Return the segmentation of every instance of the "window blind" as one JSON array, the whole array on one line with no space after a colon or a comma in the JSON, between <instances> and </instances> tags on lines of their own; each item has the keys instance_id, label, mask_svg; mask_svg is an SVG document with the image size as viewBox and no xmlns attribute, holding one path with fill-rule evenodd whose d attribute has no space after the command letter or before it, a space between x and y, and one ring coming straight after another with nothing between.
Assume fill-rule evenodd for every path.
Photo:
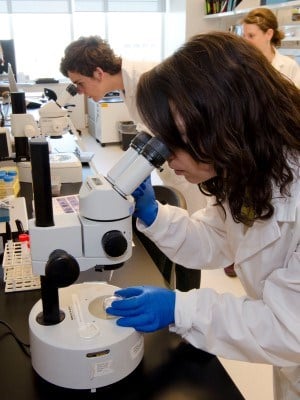
<instances>
[{"instance_id":1,"label":"window blind","mask_svg":"<svg viewBox=\"0 0 300 400\"><path fill-rule=\"evenodd\" d=\"M137 12L135 11L142 12L161 12L165 11L164 2L157 0L132 0L128 1L116 0L108 0L108 12Z\"/></svg>"},{"instance_id":2,"label":"window blind","mask_svg":"<svg viewBox=\"0 0 300 400\"><path fill-rule=\"evenodd\" d=\"M48 0L11 0L11 13L71 13L70 4L70 0L52 0L54 1Z\"/></svg>"},{"instance_id":3,"label":"window blind","mask_svg":"<svg viewBox=\"0 0 300 400\"><path fill-rule=\"evenodd\" d=\"M8 13L8 5L6 0L0 0L0 13Z\"/></svg>"},{"instance_id":4,"label":"window blind","mask_svg":"<svg viewBox=\"0 0 300 400\"><path fill-rule=\"evenodd\" d=\"M0 13L72 13L72 9L75 12L162 12L166 11L166 0L127 0L129 1L121 0L0 0Z\"/></svg>"}]
</instances>

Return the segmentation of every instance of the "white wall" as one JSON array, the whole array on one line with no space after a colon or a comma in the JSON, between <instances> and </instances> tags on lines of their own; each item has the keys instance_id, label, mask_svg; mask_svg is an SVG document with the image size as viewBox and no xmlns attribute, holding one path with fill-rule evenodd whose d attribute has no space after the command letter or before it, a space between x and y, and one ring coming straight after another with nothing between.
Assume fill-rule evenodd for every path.
<instances>
[{"instance_id":1,"label":"white wall","mask_svg":"<svg viewBox=\"0 0 300 400\"><path fill-rule=\"evenodd\" d=\"M187 39L192 36L199 33L203 33L214 30L225 30L224 21L222 18L216 19L203 19L206 14L205 0L186 0L186 37Z\"/></svg>"}]
</instances>

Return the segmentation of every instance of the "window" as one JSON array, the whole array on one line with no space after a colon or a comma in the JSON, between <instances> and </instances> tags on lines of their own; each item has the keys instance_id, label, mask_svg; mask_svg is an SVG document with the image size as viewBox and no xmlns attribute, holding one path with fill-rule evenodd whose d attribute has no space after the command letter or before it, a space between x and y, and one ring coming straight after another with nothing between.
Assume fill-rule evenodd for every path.
<instances>
[{"instance_id":1,"label":"window","mask_svg":"<svg viewBox=\"0 0 300 400\"><path fill-rule=\"evenodd\" d=\"M68 14L17 14L13 16L13 28L15 44L17 71L23 73L28 74L30 79L34 80L40 77L57 77L59 74L59 64L65 48L67 44L71 41L70 29L65 28L70 25L70 18ZM24 80L22 75L18 81Z\"/></svg>"},{"instance_id":2,"label":"window","mask_svg":"<svg viewBox=\"0 0 300 400\"><path fill-rule=\"evenodd\" d=\"M130 58L160 61L164 56L164 20L166 8L166 0L134 0L128 1L113 0L0 0L0 39L7 39L13 38L15 42L16 60L18 75L18 81L34 80L41 77L63 78L58 69L65 48L71 41L76 40L79 36L98 35L108 40L115 52L125 58Z\"/></svg>"}]
</instances>

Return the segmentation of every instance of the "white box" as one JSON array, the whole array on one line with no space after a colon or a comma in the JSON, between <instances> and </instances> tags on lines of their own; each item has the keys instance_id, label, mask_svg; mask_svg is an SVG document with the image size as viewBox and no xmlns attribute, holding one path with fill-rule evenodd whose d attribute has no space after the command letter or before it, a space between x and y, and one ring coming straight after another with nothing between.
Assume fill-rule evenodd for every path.
<instances>
[{"instance_id":1,"label":"white box","mask_svg":"<svg viewBox=\"0 0 300 400\"><path fill-rule=\"evenodd\" d=\"M55 177L59 177L61 183L73 183L82 182L82 165L76 156L72 153L57 153L49 155L50 159L50 169L51 177L55 181ZM27 161L17 163L19 174L19 178L20 182L32 183L31 166L31 162Z\"/></svg>"}]
</instances>

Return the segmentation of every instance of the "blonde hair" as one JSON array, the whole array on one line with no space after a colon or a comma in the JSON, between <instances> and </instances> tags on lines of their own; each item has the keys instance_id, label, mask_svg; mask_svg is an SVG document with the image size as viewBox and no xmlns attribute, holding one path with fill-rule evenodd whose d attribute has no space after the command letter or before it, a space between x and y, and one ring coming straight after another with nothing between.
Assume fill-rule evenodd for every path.
<instances>
[{"instance_id":1,"label":"blonde hair","mask_svg":"<svg viewBox=\"0 0 300 400\"><path fill-rule=\"evenodd\" d=\"M248 13L243 19L241 23L250 24L254 24L258 26L263 32L267 32L268 28L273 30L273 35L271 40L271 44L276 47L280 47L281 43L285 36L284 32L278 29L278 21L276 16L270 9L266 8L256 8Z\"/></svg>"}]
</instances>

